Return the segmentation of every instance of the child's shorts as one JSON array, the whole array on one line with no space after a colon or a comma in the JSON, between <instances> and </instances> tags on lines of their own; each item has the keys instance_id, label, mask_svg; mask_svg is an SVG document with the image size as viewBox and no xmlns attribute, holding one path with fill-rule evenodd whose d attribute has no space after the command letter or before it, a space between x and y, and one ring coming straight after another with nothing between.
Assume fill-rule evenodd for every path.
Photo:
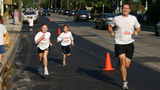
<instances>
[{"instance_id":1,"label":"child's shorts","mask_svg":"<svg viewBox=\"0 0 160 90\"><path fill-rule=\"evenodd\" d=\"M29 26L30 29L34 27L33 26Z\"/></svg>"},{"instance_id":2,"label":"child's shorts","mask_svg":"<svg viewBox=\"0 0 160 90\"><path fill-rule=\"evenodd\" d=\"M70 54L71 50L71 46L69 45L67 46L63 46L61 47L62 51L62 54Z\"/></svg>"},{"instance_id":3,"label":"child's shorts","mask_svg":"<svg viewBox=\"0 0 160 90\"><path fill-rule=\"evenodd\" d=\"M50 47L46 48L47 49L41 50L38 46L38 53L44 53L45 50L50 51Z\"/></svg>"},{"instance_id":4,"label":"child's shorts","mask_svg":"<svg viewBox=\"0 0 160 90\"><path fill-rule=\"evenodd\" d=\"M1 54L5 53L5 49L4 45L0 45L0 54Z\"/></svg>"}]
</instances>

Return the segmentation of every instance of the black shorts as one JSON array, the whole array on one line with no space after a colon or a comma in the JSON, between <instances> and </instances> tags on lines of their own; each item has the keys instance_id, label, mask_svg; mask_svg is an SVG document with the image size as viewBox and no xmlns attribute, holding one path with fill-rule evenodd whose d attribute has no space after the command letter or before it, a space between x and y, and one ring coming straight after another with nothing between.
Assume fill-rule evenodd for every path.
<instances>
[{"instance_id":1,"label":"black shorts","mask_svg":"<svg viewBox=\"0 0 160 90\"><path fill-rule=\"evenodd\" d=\"M30 29L34 27L33 26L29 26Z\"/></svg>"},{"instance_id":2,"label":"black shorts","mask_svg":"<svg viewBox=\"0 0 160 90\"><path fill-rule=\"evenodd\" d=\"M62 54L70 54L71 50L71 46L69 45L67 46L63 46L61 47L62 51Z\"/></svg>"},{"instance_id":3,"label":"black shorts","mask_svg":"<svg viewBox=\"0 0 160 90\"><path fill-rule=\"evenodd\" d=\"M127 58L132 59L132 58L134 51L134 44L132 43L124 45L115 44L115 56L117 56L117 57L122 54L125 54Z\"/></svg>"},{"instance_id":4,"label":"black shorts","mask_svg":"<svg viewBox=\"0 0 160 90\"><path fill-rule=\"evenodd\" d=\"M45 50L50 51L50 47L46 48L47 49L41 50L38 46L38 53L44 53Z\"/></svg>"}]
</instances>

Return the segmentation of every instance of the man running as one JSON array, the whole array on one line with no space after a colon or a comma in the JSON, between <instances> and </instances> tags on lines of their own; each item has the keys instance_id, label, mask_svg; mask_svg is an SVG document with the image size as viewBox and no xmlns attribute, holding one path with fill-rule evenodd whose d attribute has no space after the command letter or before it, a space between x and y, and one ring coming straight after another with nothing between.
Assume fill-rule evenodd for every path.
<instances>
[{"instance_id":1,"label":"man running","mask_svg":"<svg viewBox=\"0 0 160 90\"><path fill-rule=\"evenodd\" d=\"M115 36L115 53L119 60L120 70L121 75L123 82L123 84L122 89L124 90L128 90L128 85L127 87L128 82L126 81L127 75L127 69L130 65L134 50L134 43L133 34L137 36L141 29L136 17L131 15L129 15L130 10L131 12L130 5L129 3L124 3L122 6L122 15L116 16L112 21L108 28L109 33L110 31L110 35L111 37ZM117 27L116 28L115 32L113 32L113 27ZM134 30L135 29L137 30Z\"/></svg>"}]
</instances>

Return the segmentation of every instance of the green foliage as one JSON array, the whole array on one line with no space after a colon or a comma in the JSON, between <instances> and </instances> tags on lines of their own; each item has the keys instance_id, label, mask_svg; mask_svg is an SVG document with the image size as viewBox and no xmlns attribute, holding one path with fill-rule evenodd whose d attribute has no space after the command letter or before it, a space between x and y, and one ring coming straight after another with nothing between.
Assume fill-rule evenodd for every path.
<instances>
[{"instance_id":1,"label":"green foliage","mask_svg":"<svg viewBox=\"0 0 160 90\"><path fill-rule=\"evenodd\" d=\"M148 9L146 13L149 18L150 23L158 23L156 22L160 21L160 8L159 4L160 6L160 1L158 0L154 3L152 3L152 4ZM155 0L153 0L153 1L154 1Z\"/></svg>"}]
</instances>

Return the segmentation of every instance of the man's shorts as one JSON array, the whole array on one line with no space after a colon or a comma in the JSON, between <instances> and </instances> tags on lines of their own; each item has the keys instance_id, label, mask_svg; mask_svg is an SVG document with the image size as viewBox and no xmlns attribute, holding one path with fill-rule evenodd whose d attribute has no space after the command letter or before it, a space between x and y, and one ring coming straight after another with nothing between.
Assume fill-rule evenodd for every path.
<instances>
[{"instance_id":1,"label":"man's shorts","mask_svg":"<svg viewBox=\"0 0 160 90\"><path fill-rule=\"evenodd\" d=\"M5 46L4 45L0 45L0 54L6 53L5 52Z\"/></svg>"},{"instance_id":2,"label":"man's shorts","mask_svg":"<svg viewBox=\"0 0 160 90\"><path fill-rule=\"evenodd\" d=\"M67 46L63 46L61 47L62 51L62 54L70 54L71 50L71 46L69 45Z\"/></svg>"},{"instance_id":3,"label":"man's shorts","mask_svg":"<svg viewBox=\"0 0 160 90\"><path fill-rule=\"evenodd\" d=\"M117 57L122 54L125 54L127 58L132 59L132 58L134 51L134 44L132 43L124 45L115 44L115 54Z\"/></svg>"},{"instance_id":4,"label":"man's shorts","mask_svg":"<svg viewBox=\"0 0 160 90\"><path fill-rule=\"evenodd\" d=\"M44 53L44 51L48 50L46 51L50 51L50 47L46 48L47 49L41 50L38 46L38 53Z\"/></svg>"}]
</instances>

